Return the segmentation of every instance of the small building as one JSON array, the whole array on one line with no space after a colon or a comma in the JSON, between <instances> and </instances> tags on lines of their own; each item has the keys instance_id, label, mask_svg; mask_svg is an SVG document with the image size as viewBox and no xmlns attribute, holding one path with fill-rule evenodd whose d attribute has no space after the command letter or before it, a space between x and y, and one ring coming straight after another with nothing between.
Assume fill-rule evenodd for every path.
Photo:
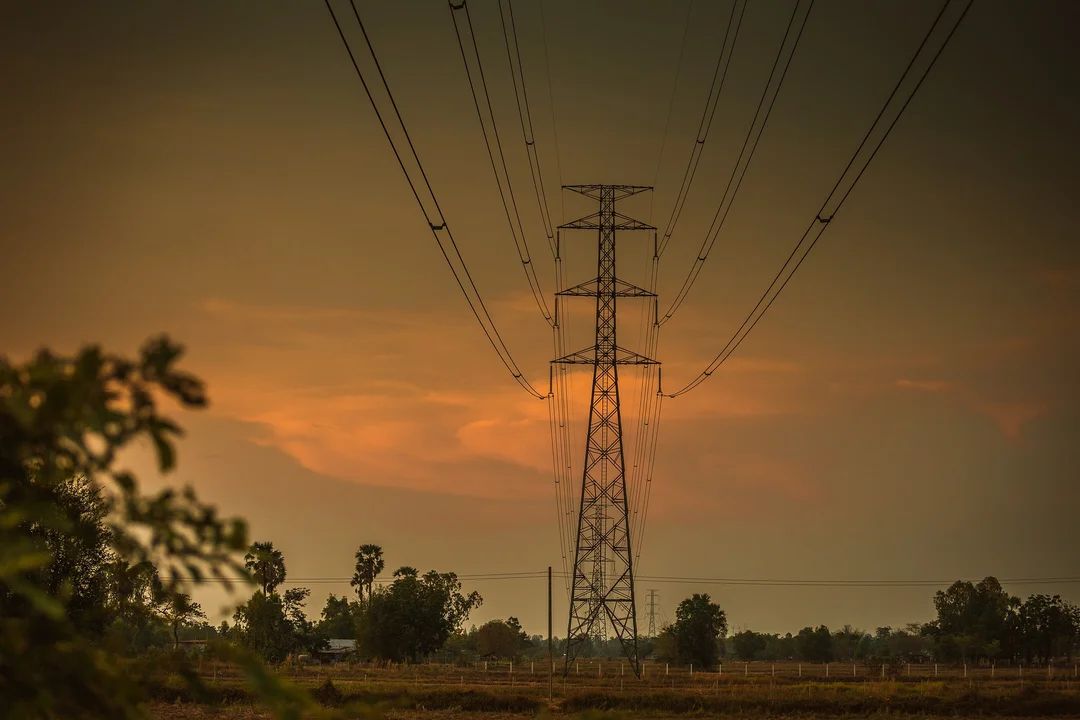
<instances>
[{"instance_id":1,"label":"small building","mask_svg":"<svg viewBox=\"0 0 1080 720\"><path fill-rule=\"evenodd\" d=\"M313 655L319 661L332 663L339 662L348 658L356 650L356 641L353 639L329 639L329 648L318 651Z\"/></svg>"}]
</instances>

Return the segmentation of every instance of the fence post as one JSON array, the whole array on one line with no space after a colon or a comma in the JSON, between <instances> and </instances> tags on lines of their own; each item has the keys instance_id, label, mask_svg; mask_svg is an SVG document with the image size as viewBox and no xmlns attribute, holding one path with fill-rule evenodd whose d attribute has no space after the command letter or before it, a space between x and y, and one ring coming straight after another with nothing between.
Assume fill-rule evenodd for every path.
<instances>
[{"instance_id":1,"label":"fence post","mask_svg":"<svg viewBox=\"0 0 1080 720\"><path fill-rule=\"evenodd\" d=\"M801 666L801 662L798 666L798 677L800 678L802 677Z\"/></svg>"},{"instance_id":2,"label":"fence post","mask_svg":"<svg viewBox=\"0 0 1080 720\"><path fill-rule=\"evenodd\" d=\"M991 668L991 677L993 680L995 673L995 664L992 663Z\"/></svg>"},{"instance_id":3,"label":"fence post","mask_svg":"<svg viewBox=\"0 0 1080 720\"><path fill-rule=\"evenodd\" d=\"M938 673L938 666L936 662L934 665L934 676L937 677Z\"/></svg>"},{"instance_id":4,"label":"fence post","mask_svg":"<svg viewBox=\"0 0 1080 720\"><path fill-rule=\"evenodd\" d=\"M689 668L689 673L692 678L693 675L693 665L694 664L690 663Z\"/></svg>"},{"instance_id":5,"label":"fence post","mask_svg":"<svg viewBox=\"0 0 1080 720\"><path fill-rule=\"evenodd\" d=\"M747 676L748 676L748 663L744 663L744 677Z\"/></svg>"},{"instance_id":6,"label":"fence post","mask_svg":"<svg viewBox=\"0 0 1080 720\"><path fill-rule=\"evenodd\" d=\"M829 676L829 664L827 661L825 668L825 677L828 678Z\"/></svg>"},{"instance_id":7,"label":"fence post","mask_svg":"<svg viewBox=\"0 0 1080 720\"><path fill-rule=\"evenodd\" d=\"M771 669L771 673L774 678L775 676L775 664L772 664Z\"/></svg>"},{"instance_id":8,"label":"fence post","mask_svg":"<svg viewBox=\"0 0 1080 720\"><path fill-rule=\"evenodd\" d=\"M853 677L857 676L856 675L856 665L853 661Z\"/></svg>"},{"instance_id":9,"label":"fence post","mask_svg":"<svg viewBox=\"0 0 1080 720\"><path fill-rule=\"evenodd\" d=\"M881 671L881 678L884 679L885 675L885 664L886 663L882 662Z\"/></svg>"},{"instance_id":10,"label":"fence post","mask_svg":"<svg viewBox=\"0 0 1080 720\"><path fill-rule=\"evenodd\" d=\"M669 675L669 663L665 663L665 676Z\"/></svg>"},{"instance_id":11,"label":"fence post","mask_svg":"<svg viewBox=\"0 0 1080 720\"><path fill-rule=\"evenodd\" d=\"M718 666L718 678L721 674L722 676L722 664L721 662Z\"/></svg>"}]
</instances>

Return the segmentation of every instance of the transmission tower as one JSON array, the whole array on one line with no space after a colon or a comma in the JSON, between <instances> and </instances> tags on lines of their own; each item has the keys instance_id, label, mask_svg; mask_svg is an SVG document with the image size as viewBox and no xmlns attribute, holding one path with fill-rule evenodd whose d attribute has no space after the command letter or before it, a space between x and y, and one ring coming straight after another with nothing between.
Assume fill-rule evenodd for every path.
<instances>
[{"instance_id":1,"label":"transmission tower","mask_svg":"<svg viewBox=\"0 0 1080 720\"><path fill-rule=\"evenodd\" d=\"M617 638L636 675L640 675L630 531L618 382L618 365L657 364L655 361L619 346L616 337L616 298L650 298L656 295L615 277L617 230L656 230L651 226L616 212L615 202L653 188L627 185L578 185L565 188L599 202L599 211L559 227L563 229L598 231L598 277L557 293L561 296L596 297L595 345L556 359L555 363L592 365L594 373L577 530L564 673L587 640L606 642L610 634Z\"/></svg>"},{"instance_id":2,"label":"transmission tower","mask_svg":"<svg viewBox=\"0 0 1080 720\"><path fill-rule=\"evenodd\" d=\"M655 622L656 606L656 597L657 591L654 589L648 589L648 633L647 637L652 638L656 638L656 626Z\"/></svg>"}]
</instances>

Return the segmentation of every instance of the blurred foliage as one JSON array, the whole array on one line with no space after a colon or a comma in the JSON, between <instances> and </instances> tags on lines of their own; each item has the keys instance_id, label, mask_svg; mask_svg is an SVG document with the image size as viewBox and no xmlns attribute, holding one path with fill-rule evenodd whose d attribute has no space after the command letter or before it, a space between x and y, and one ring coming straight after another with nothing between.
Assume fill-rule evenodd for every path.
<instances>
[{"instance_id":1,"label":"blurred foliage","mask_svg":"<svg viewBox=\"0 0 1080 720\"><path fill-rule=\"evenodd\" d=\"M133 361L90 345L68 359L43 349L22 366L0 358L0 717L16 720L24 718L144 718L140 670L124 659L123 652L148 646L147 609L166 619L173 629L201 614L183 590L212 576L226 582L245 572L238 555L248 546L244 521L220 518L213 507L200 502L191 488L142 493L133 474L115 469L118 453L141 439L149 439L161 473L175 467L174 441L182 431L159 412L159 402L167 398L186 408L202 408L207 402L202 382L176 368L182 349L164 336L150 340ZM285 718L316 708L310 697L273 676L250 652L225 646L219 652L239 663L258 695ZM171 668L195 686L199 682L189 667Z\"/></svg>"}]
</instances>

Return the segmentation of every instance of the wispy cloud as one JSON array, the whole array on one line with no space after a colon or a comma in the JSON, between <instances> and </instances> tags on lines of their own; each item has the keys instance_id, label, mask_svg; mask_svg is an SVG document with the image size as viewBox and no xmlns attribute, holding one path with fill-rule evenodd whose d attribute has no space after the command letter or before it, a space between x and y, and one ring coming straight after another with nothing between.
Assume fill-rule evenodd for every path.
<instances>
[{"instance_id":1,"label":"wispy cloud","mask_svg":"<svg viewBox=\"0 0 1080 720\"><path fill-rule=\"evenodd\" d=\"M215 298L202 303L201 313L222 340L214 356L201 356L214 399L213 412L262 426L261 442L284 451L313 472L357 482L495 497L545 495L552 462L547 403L526 396L512 382L491 382L490 374L476 371L477 354L447 353L436 359L432 348L459 347L462 329L437 312L380 312L342 308L248 305ZM793 362L757 357L733 358L708 389L665 404L665 417L674 421L765 418L810 412L814 404L804 390L805 368ZM576 368L566 374L572 389L572 441L581 452L592 372ZM623 422L629 449L634 440L642 407L639 401L642 377L636 369L624 368L621 378ZM673 363L669 370L689 375L691 363ZM494 466L513 477L491 476Z\"/></svg>"},{"instance_id":2,"label":"wispy cloud","mask_svg":"<svg viewBox=\"0 0 1080 720\"><path fill-rule=\"evenodd\" d=\"M1037 401L1029 401L1027 402L980 402L975 404L975 409L991 418L1007 438L1015 441L1021 438L1023 427L1028 423L1047 413L1048 403Z\"/></svg>"},{"instance_id":3,"label":"wispy cloud","mask_svg":"<svg viewBox=\"0 0 1080 720\"><path fill-rule=\"evenodd\" d=\"M929 392L945 392L955 389L955 384L949 381L943 380L923 380L899 379L894 382L895 386L899 388L917 390Z\"/></svg>"}]
</instances>

